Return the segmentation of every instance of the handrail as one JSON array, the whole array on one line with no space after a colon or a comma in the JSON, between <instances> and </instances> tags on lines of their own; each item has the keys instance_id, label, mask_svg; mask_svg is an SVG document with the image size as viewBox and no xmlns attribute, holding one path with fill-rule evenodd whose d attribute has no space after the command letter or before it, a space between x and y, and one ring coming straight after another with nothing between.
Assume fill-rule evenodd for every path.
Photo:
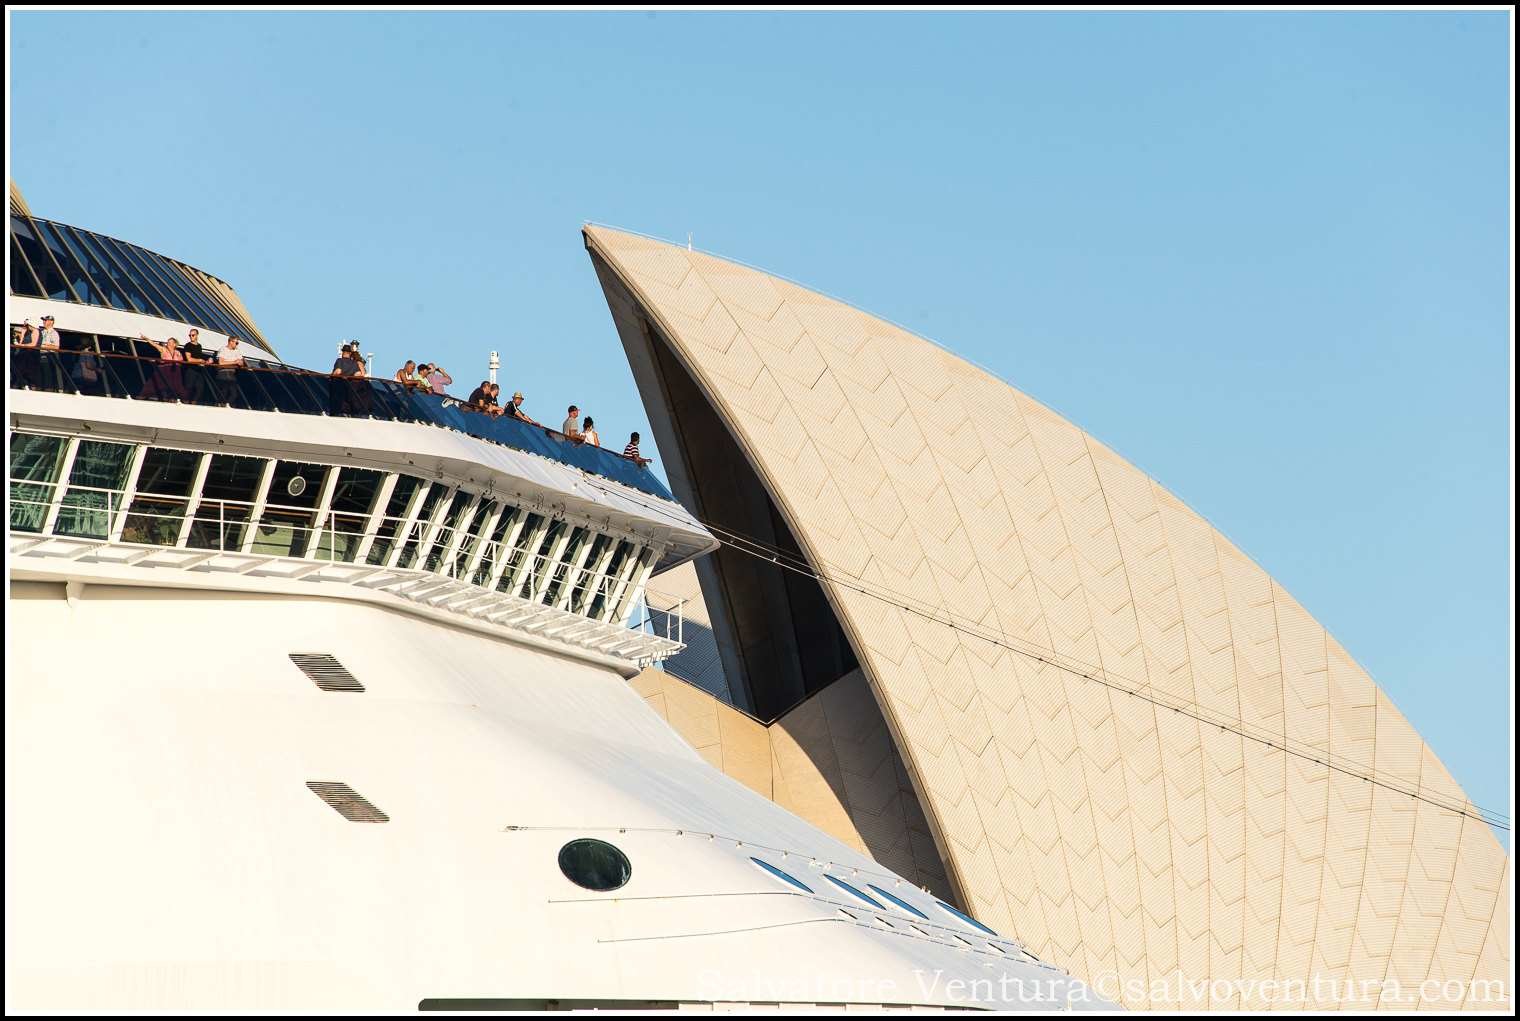
<instances>
[{"instance_id":1,"label":"handrail","mask_svg":"<svg viewBox=\"0 0 1520 1021\"><path fill-rule=\"evenodd\" d=\"M193 507L190 494L147 493L61 481L13 477L9 478L12 534L107 541L117 546L263 555L323 564L361 566L417 572L464 584L481 595L505 595L533 604L564 610L583 620L613 623L622 618L628 629L648 633L649 613L635 614L618 587L632 580L634 557L614 572L531 551L537 537L508 544L470 530L464 522L402 534L408 517L327 510L318 515L318 508L222 499L202 499ZM413 547L410 557L399 554L361 563L356 556L364 540L378 540L389 524L391 550ZM483 584L471 556L477 544L490 553L491 568L505 560L503 568L489 572L494 585ZM673 620L666 611L664 638L681 645L680 609ZM66 531L55 513L67 510L89 523L77 531ZM345 528L343 519L370 518L363 529ZM154 522L163 523L163 541L154 541ZM275 538L261 541L248 531L261 529ZM262 547L283 546L286 552L276 553ZM290 516L271 520L269 514Z\"/></svg>"},{"instance_id":2,"label":"handrail","mask_svg":"<svg viewBox=\"0 0 1520 1021\"><path fill-rule=\"evenodd\" d=\"M287 366L245 364L240 366L173 361L116 352L47 349L12 343L11 388L65 393L336 417L363 418L434 425L509 448L541 456L626 485L665 500L675 500L666 487L647 468L615 451L574 441L550 427L526 422L509 415L491 416L448 394L442 396L392 380L369 377L340 376Z\"/></svg>"}]
</instances>

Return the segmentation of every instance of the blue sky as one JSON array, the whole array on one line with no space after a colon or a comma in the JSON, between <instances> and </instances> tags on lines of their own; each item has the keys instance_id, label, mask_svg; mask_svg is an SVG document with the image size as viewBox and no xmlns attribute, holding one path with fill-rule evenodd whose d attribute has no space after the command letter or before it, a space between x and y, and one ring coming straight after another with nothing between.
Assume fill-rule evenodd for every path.
<instances>
[{"instance_id":1,"label":"blue sky","mask_svg":"<svg viewBox=\"0 0 1520 1021\"><path fill-rule=\"evenodd\" d=\"M388 373L408 355L441 360L459 380L482 378L489 349L502 352L504 385L525 390L536 417L554 421L572 399L594 415L609 444L648 425L577 230L588 219L681 240L794 278L932 337L1056 408L1171 488L1267 568L1371 671L1480 805L1506 811L1510 795L1509 111L1506 14L963 15L17 14L12 19L12 172L36 213L129 239L227 278L288 361L325 366L339 338L359 337Z\"/></svg>"}]
</instances>

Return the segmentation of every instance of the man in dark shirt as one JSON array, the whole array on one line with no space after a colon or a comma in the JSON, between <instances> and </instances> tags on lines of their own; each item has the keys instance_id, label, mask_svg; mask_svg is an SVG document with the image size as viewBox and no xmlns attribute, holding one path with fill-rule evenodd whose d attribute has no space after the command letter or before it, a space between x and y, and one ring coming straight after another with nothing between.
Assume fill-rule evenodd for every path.
<instances>
[{"instance_id":1,"label":"man in dark shirt","mask_svg":"<svg viewBox=\"0 0 1520 1021\"><path fill-rule=\"evenodd\" d=\"M345 343L342 347L339 358L335 361L331 374L332 378L329 387L329 413L336 416L345 415L355 409L357 404L354 393L354 386L361 371L360 362L355 358L353 345Z\"/></svg>"},{"instance_id":2,"label":"man in dark shirt","mask_svg":"<svg viewBox=\"0 0 1520 1021\"><path fill-rule=\"evenodd\" d=\"M481 411L486 411L488 402L489 382L484 380L470 394L467 400L467 405L470 410Z\"/></svg>"},{"instance_id":3,"label":"man in dark shirt","mask_svg":"<svg viewBox=\"0 0 1520 1021\"><path fill-rule=\"evenodd\" d=\"M206 365L210 364L210 360L199 340L199 331L192 327L188 332L188 341L181 349L186 363L183 370L188 398L191 403L200 404L212 403Z\"/></svg>"},{"instance_id":4,"label":"man in dark shirt","mask_svg":"<svg viewBox=\"0 0 1520 1021\"><path fill-rule=\"evenodd\" d=\"M335 376L349 377L357 375L360 370L360 363L354 356L354 351L351 344L343 344L339 357L335 362L331 374Z\"/></svg>"},{"instance_id":5,"label":"man in dark shirt","mask_svg":"<svg viewBox=\"0 0 1520 1021\"><path fill-rule=\"evenodd\" d=\"M512 399L508 402L503 410L509 416L530 424L537 425L538 423L524 412L521 406L524 399L523 393L519 391L514 393Z\"/></svg>"}]
</instances>

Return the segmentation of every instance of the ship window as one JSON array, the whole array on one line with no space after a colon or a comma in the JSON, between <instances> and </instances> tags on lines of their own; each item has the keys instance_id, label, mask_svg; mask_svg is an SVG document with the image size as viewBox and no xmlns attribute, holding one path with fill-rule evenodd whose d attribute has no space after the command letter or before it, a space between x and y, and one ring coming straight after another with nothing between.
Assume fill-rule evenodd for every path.
<instances>
[{"instance_id":1,"label":"ship window","mask_svg":"<svg viewBox=\"0 0 1520 1021\"><path fill-rule=\"evenodd\" d=\"M612 618L621 619L630 614L632 601L642 588L642 581L653 564L656 554L652 548L643 548L630 565L626 577L620 580L623 586L617 602L612 611Z\"/></svg>"},{"instance_id":2,"label":"ship window","mask_svg":"<svg viewBox=\"0 0 1520 1021\"><path fill-rule=\"evenodd\" d=\"M758 858L753 857L749 859L761 869L774 877L803 892L810 894L814 892L811 888L801 881L783 870Z\"/></svg>"},{"instance_id":3,"label":"ship window","mask_svg":"<svg viewBox=\"0 0 1520 1021\"><path fill-rule=\"evenodd\" d=\"M97 305L107 305L117 309L126 310L130 308L111 276L90 251L86 250L68 227L61 224L50 224L51 228L80 268L82 278L88 278L89 298L85 297L85 287L77 280L74 287L84 301Z\"/></svg>"},{"instance_id":4,"label":"ship window","mask_svg":"<svg viewBox=\"0 0 1520 1021\"><path fill-rule=\"evenodd\" d=\"M542 587L542 580L547 576L549 567L549 555L558 539L567 526L563 520L553 520L545 530L537 552L525 566L523 586L518 594L523 598L532 600Z\"/></svg>"},{"instance_id":5,"label":"ship window","mask_svg":"<svg viewBox=\"0 0 1520 1021\"><path fill-rule=\"evenodd\" d=\"M409 529L397 562L398 567L409 568L416 562L421 541L439 504L448 491L448 486L439 482L434 482L423 499L422 505Z\"/></svg>"},{"instance_id":6,"label":"ship window","mask_svg":"<svg viewBox=\"0 0 1520 1021\"><path fill-rule=\"evenodd\" d=\"M16 237L12 233L11 240L11 255L10 288L12 294L31 297L44 297L43 293Z\"/></svg>"},{"instance_id":7,"label":"ship window","mask_svg":"<svg viewBox=\"0 0 1520 1021\"><path fill-rule=\"evenodd\" d=\"M922 911L905 900L873 884L867 884L871 890L893 904L907 912L921 919L928 920L928 916Z\"/></svg>"},{"instance_id":8,"label":"ship window","mask_svg":"<svg viewBox=\"0 0 1520 1021\"><path fill-rule=\"evenodd\" d=\"M563 874L574 883L584 888L601 892L616 890L625 885L631 877L631 865L626 855L612 844L594 838L580 838L566 843L559 852L558 863Z\"/></svg>"},{"instance_id":9,"label":"ship window","mask_svg":"<svg viewBox=\"0 0 1520 1021\"><path fill-rule=\"evenodd\" d=\"M461 489L456 491L451 501L443 521L436 533L423 566L423 570L436 571L451 543L463 511L472 498L471 494Z\"/></svg>"},{"instance_id":10,"label":"ship window","mask_svg":"<svg viewBox=\"0 0 1520 1021\"><path fill-rule=\"evenodd\" d=\"M43 243L47 252L64 275L64 282L67 289L66 300L81 301L80 292L72 285L81 282L81 272L56 237L49 231L47 222L34 220L38 233L39 240Z\"/></svg>"},{"instance_id":11,"label":"ship window","mask_svg":"<svg viewBox=\"0 0 1520 1021\"><path fill-rule=\"evenodd\" d=\"M825 878L838 887L862 902L878 909L884 909L883 905L879 902L850 884L832 875L825 874Z\"/></svg>"},{"instance_id":12,"label":"ship window","mask_svg":"<svg viewBox=\"0 0 1520 1021\"><path fill-rule=\"evenodd\" d=\"M627 540L620 540L601 578L597 583L595 596L587 615L600 621L607 609L609 601L613 597L623 569L636 547Z\"/></svg>"},{"instance_id":13,"label":"ship window","mask_svg":"<svg viewBox=\"0 0 1520 1021\"><path fill-rule=\"evenodd\" d=\"M482 499L477 505L461 538L454 559L447 572L450 577L461 578L466 571L486 523L497 506L494 500Z\"/></svg>"},{"instance_id":14,"label":"ship window","mask_svg":"<svg viewBox=\"0 0 1520 1021\"><path fill-rule=\"evenodd\" d=\"M62 437L14 433L12 437L10 469L10 522L14 531L39 532L46 518L48 505L52 500L66 442Z\"/></svg>"},{"instance_id":15,"label":"ship window","mask_svg":"<svg viewBox=\"0 0 1520 1021\"><path fill-rule=\"evenodd\" d=\"M132 543L171 546L176 545L184 519L190 493L195 481L202 455L195 452L151 447L145 454L133 501L129 507L122 540Z\"/></svg>"},{"instance_id":16,"label":"ship window","mask_svg":"<svg viewBox=\"0 0 1520 1021\"><path fill-rule=\"evenodd\" d=\"M397 533L405 519L406 511L412 499L423 484L420 479L400 474L397 479L376 532L376 537L371 546L367 559L368 564L376 565L385 563L392 551Z\"/></svg>"},{"instance_id":17,"label":"ship window","mask_svg":"<svg viewBox=\"0 0 1520 1021\"><path fill-rule=\"evenodd\" d=\"M316 555L320 559L350 563L355 559L359 545L366 530L371 509L384 476L380 471L347 467L340 469Z\"/></svg>"},{"instance_id":18,"label":"ship window","mask_svg":"<svg viewBox=\"0 0 1520 1021\"><path fill-rule=\"evenodd\" d=\"M296 557L304 556L312 539L316 518L316 506L321 497L329 466L281 460L275 467L268 492L267 503L260 515L251 551L259 554Z\"/></svg>"},{"instance_id":19,"label":"ship window","mask_svg":"<svg viewBox=\"0 0 1520 1021\"><path fill-rule=\"evenodd\" d=\"M123 505L123 488L135 448L131 445L81 439L78 444L70 473L69 486L62 500L58 517L53 530L55 534L106 539Z\"/></svg>"},{"instance_id":20,"label":"ship window","mask_svg":"<svg viewBox=\"0 0 1520 1021\"><path fill-rule=\"evenodd\" d=\"M532 543L538 531L545 521L542 515L529 512L513 546L509 553L506 566L502 572L497 585L498 591L506 592L510 591L525 560Z\"/></svg>"},{"instance_id":21,"label":"ship window","mask_svg":"<svg viewBox=\"0 0 1520 1021\"><path fill-rule=\"evenodd\" d=\"M56 300L74 300L67 281L59 271L56 264L42 243L34 234L27 219L12 216L11 221L12 235L17 241L34 272L46 297Z\"/></svg>"},{"instance_id":22,"label":"ship window","mask_svg":"<svg viewBox=\"0 0 1520 1021\"><path fill-rule=\"evenodd\" d=\"M98 239L107 252L113 254L140 291L152 302L161 318L172 319L179 319L175 304L157 280L145 270L130 246L102 236Z\"/></svg>"},{"instance_id":23,"label":"ship window","mask_svg":"<svg viewBox=\"0 0 1520 1021\"><path fill-rule=\"evenodd\" d=\"M188 546L204 549L241 550L247 525L267 461L259 458L233 455L213 455L187 542Z\"/></svg>"},{"instance_id":24,"label":"ship window","mask_svg":"<svg viewBox=\"0 0 1520 1021\"><path fill-rule=\"evenodd\" d=\"M508 532L520 513L520 509L513 507L506 507L501 515L486 542L471 580L474 584L484 586L488 585L493 575L497 559L501 556L503 543Z\"/></svg>"},{"instance_id":25,"label":"ship window","mask_svg":"<svg viewBox=\"0 0 1520 1021\"><path fill-rule=\"evenodd\" d=\"M998 935L995 931L966 914L942 901L936 901L939 907L952 916L984 933L994 936Z\"/></svg>"},{"instance_id":26,"label":"ship window","mask_svg":"<svg viewBox=\"0 0 1520 1021\"><path fill-rule=\"evenodd\" d=\"M553 567L552 576L542 600L545 605L556 605L565 580L573 569L579 553L589 532L585 527L575 527L565 547Z\"/></svg>"},{"instance_id":27,"label":"ship window","mask_svg":"<svg viewBox=\"0 0 1520 1021\"><path fill-rule=\"evenodd\" d=\"M75 235L82 248L92 256L101 270L97 278L105 286L104 276L133 310L156 315L157 310L124 269L98 241L95 236L86 231L75 231Z\"/></svg>"},{"instance_id":28,"label":"ship window","mask_svg":"<svg viewBox=\"0 0 1520 1021\"><path fill-rule=\"evenodd\" d=\"M597 584L599 568L613 541L610 536L599 534L595 537L581 568L577 573L568 605L573 612L580 613L584 610L591 594Z\"/></svg>"}]
</instances>

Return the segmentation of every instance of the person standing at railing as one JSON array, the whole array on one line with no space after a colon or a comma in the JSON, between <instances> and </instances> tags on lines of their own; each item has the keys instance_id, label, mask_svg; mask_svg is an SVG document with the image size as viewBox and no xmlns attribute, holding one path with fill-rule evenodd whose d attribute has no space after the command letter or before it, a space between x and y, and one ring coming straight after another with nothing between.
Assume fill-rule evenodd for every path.
<instances>
[{"instance_id":1,"label":"person standing at railing","mask_svg":"<svg viewBox=\"0 0 1520 1021\"><path fill-rule=\"evenodd\" d=\"M584 421L584 429L580 437L581 443L595 447L599 447L599 435L596 430L594 424L594 419L588 415Z\"/></svg>"},{"instance_id":2,"label":"person standing at railing","mask_svg":"<svg viewBox=\"0 0 1520 1021\"><path fill-rule=\"evenodd\" d=\"M210 363L210 359L199 339L199 330L190 327L187 335L188 339L181 349L185 363L183 371L188 399L193 403L200 404L209 403L209 390L206 366Z\"/></svg>"},{"instance_id":3,"label":"person standing at railing","mask_svg":"<svg viewBox=\"0 0 1520 1021\"><path fill-rule=\"evenodd\" d=\"M508 416L532 425L540 425L527 414L521 406L525 397L521 391L516 391L509 402L504 406L504 413Z\"/></svg>"},{"instance_id":4,"label":"person standing at railing","mask_svg":"<svg viewBox=\"0 0 1520 1021\"><path fill-rule=\"evenodd\" d=\"M177 338L170 337L163 345L140 333L138 338L150 345L158 354L160 361L140 395L145 399L180 401L184 400L185 393L182 375L182 364L185 356L178 346Z\"/></svg>"},{"instance_id":5,"label":"person standing at railing","mask_svg":"<svg viewBox=\"0 0 1520 1021\"><path fill-rule=\"evenodd\" d=\"M337 416L347 415L356 410L357 401L356 386L363 385L357 382L363 375L362 362L354 345L346 343L341 346L340 355L334 364L330 374L331 378L329 385L329 414Z\"/></svg>"},{"instance_id":6,"label":"person standing at railing","mask_svg":"<svg viewBox=\"0 0 1520 1021\"><path fill-rule=\"evenodd\" d=\"M427 377L427 383L432 393L436 396L446 396L447 387L455 381L441 366L433 365Z\"/></svg>"},{"instance_id":7,"label":"person standing at railing","mask_svg":"<svg viewBox=\"0 0 1520 1021\"><path fill-rule=\"evenodd\" d=\"M640 433L635 431L630 434L630 439L623 452L622 456L635 462L641 468L650 463L651 459L643 458L640 454Z\"/></svg>"},{"instance_id":8,"label":"person standing at railing","mask_svg":"<svg viewBox=\"0 0 1520 1021\"><path fill-rule=\"evenodd\" d=\"M357 365L357 370L350 382L354 402L352 411L357 415L369 416L371 409L371 389L368 381L368 364L360 351L358 342L353 342L351 354Z\"/></svg>"},{"instance_id":9,"label":"person standing at railing","mask_svg":"<svg viewBox=\"0 0 1520 1021\"><path fill-rule=\"evenodd\" d=\"M221 404L230 406L237 392L237 371L245 366L245 358L240 349L240 339L233 334L216 356L217 372L217 385Z\"/></svg>"},{"instance_id":10,"label":"person standing at railing","mask_svg":"<svg viewBox=\"0 0 1520 1021\"><path fill-rule=\"evenodd\" d=\"M55 321L53 315L44 315L41 320L42 326L38 334L38 345L41 364L41 385L48 389L58 391L66 389L59 363L59 355L61 344L59 332L54 328Z\"/></svg>"},{"instance_id":11,"label":"person standing at railing","mask_svg":"<svg viewBox=\"0 0 1520 1021\"><path fill-rule=\"evenodd\" d=\"M581 437L579 422L579 407L570 404L567 411L567 416L563 423L560 432L569 440L578 442Z\"/></svg>"},{"instance_id":12,"label":"person standing at railing","mask_svg":"<svg viewBox=\"0 0 1520 1021\"><path fill-rule=\"evenodd\" d=\"M39 349L39 334L36 326L28 320L13 328L12 343L16 349L13 358L14 380L19 387L26 389L41 388L41 357Z\"/></svg>"},{"instance_id":13,"label":"person standing at railing","mask_svg":"<svg viewBox=\"0 0 1520 1021\"><path fill-rule=\"evenodd\" d=\"M402 368L398 369L393 378L397 382L411 388L421 384L417 376L417 363L410 359L405 362Z\"/></svg>"}]
</instances>

